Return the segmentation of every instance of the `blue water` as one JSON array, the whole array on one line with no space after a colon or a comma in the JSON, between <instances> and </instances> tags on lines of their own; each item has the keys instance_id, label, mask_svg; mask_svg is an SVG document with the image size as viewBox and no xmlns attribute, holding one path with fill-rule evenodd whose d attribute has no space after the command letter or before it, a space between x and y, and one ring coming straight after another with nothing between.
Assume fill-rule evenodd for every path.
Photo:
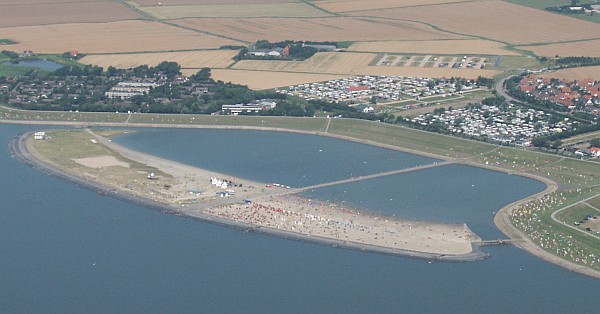
<instances>
[{"instance_id":1,"label":"blue water","mask_svg":"<svg viewBox=\"0 0 600 314\"><path fill-rule=\"evenodd\" d=\"M16 63L6 62L4 62L5 65L21 67L37 68L51 72L63 67L63 65L47 60L27 60L23 61L20 61Z\"/></svg>"},{"instance_id":2,"label":"blue water","mask_svg":"<svg viewBox=\"0 0 600 314\"><path fill-rule=\"evenodd\" d=\"M338 249L241 232L175 216L161 214L148 209L102 196L33 170L15 160L4 150L0 155L2 181L0 219L0 279L0 313L9 313L257 313L576 313L591 312L600 287L600 281L570 272L543 261L514 247L488 247L493 258L473 263L439 263ZM435 177L448 172L463 178L456 188L485 188L481 182L502 180L494 173L451 166L427 170L437 172L426 176ZM497 185L496 194L507 194L503 200L490 200L481 207L482 215L472 221L486 221L492 207L499 208L499 202L519 197L504 185ZM0 142L5 148L11 137L24 130L35 130L41 127L0 125ZM371 197L365 193L363 203L367 207L387 211L383 198ZM156 131L153 136L157 142L176 142L177 133ZM413 182L412 193L420 187L435 187L423 181ZM463 216L441 214L440 220L455 220ZM452 203L469 202L459 192ZM405 174L390 182L398 183L412 179ZM476 205L469 205L467 216L478 210ZM216 133L223 141L233 133ZM223 157L220 163L234 163L231 157ZM288 162L305 163L291 155ZM179 152L171 151L165 156L175 157ZM510 177L511 183L515 185L519 177ZM402 197L403 190L397 190L396 197ZM267 141L272 134L263 133ZM391 183L386 189L393 190Z\"/></svg>"},{"instance_id":3,"label":"blue water","mask_svg":"<svg viewBox=\"0 0 600 314\"><path fill-rule=\"evenodd\" d=\"M176 129L164 130L160 129L126 134L118 137L114 140L134 149L223 173L267 183L275 182L296 187L306 186L380 172L434 163L435 159L339 140L312 135L245 130L206 130ZM161 139L168 136L168 140Z\"/></svg>"},{"instance_id":4,"label":"blue water","mask_svg":"<svg viewBox=\"0 0 600 314\"><path fill-rule=\"evenodd\" d=\"M505 236L494 226L493 219L496 212L505 205L539 192L545 189L545 184L531 179L457 164L453 164L374 179L355 182L351 184L337 185L305 193L309 197L314 197L347 204L356 208L365 208L376 213L408 219L447 223L467 223L470 229L483 238L492 239Z\"/></svg>"}]
</instances>

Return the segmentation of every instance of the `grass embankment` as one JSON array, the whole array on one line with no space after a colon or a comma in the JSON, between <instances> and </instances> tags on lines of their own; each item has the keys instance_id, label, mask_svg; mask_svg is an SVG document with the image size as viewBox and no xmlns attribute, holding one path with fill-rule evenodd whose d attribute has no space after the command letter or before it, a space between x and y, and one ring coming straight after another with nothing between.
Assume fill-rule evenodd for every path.
<instances>
[{"instance_id":1,"label":"grass embankment","mask_svg":"<svg viewBox=\"0 0 600 314\"><path fill-rule=\"evenodd\" d=\"M325 131L327 122L326 118L302 118L280 117L248 116L230 116L184 115L146 114L133 114L128 122L134 124L174 124L196 126L204 126L259 127L308 131Z\"/></svg>"},{"instance_id":2,"label":"grass embankment","mask_svg":"<svg viewBox=\"0 0 600 314\"><path fill-rule=\"evenodd\" d=\"M449 158L463 158L494 149L494 145L481 142L464 140L458 138L431 133L387 124L370 122L359 120L337 119L332 119L330 124L329 133L382 144L394 146L408 150L441 156Z\"/></svg>"},{"instance_id":3,"label":"grass embankment","mask_svg":"<svg viewBox=\"0 0 600 314\"><path fill-rule=\"evenodd\" d=\"M579 265L600 271L600 240L596 237L598 233L586 231L578 226L573 225L576 221L580 221L586 215L594 213L592 209L581 201L600 194L600 187L577 189L566 192L556 192L541 199L516 207L510 217L513 224L522 231L538 246L547 252ZM556 219L564 223L556 222L551 215L558 211ZM566 206L572 206L567 209L563 210Z\"/></svg>"},{"instance_id":4,"label":"grass embankment","mask_svg":"<svg viewBox=\"0 0 600 314\"><path fill-rule=\"evenodd\" d=\"M124 123L127 119L129 115L127 113L87 112L48 111L32 111L16 109L3 106L0 105L0 119L29 122L60 122L83 123L101 122L112 123Z\"/></svg>"}]
</instances>

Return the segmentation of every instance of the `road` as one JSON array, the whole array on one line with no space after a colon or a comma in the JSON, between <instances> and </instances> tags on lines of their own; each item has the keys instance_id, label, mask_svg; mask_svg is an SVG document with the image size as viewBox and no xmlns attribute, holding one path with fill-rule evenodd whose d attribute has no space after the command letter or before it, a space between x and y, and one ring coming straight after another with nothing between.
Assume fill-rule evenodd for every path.
<instances>
[{"instance_id":1,"label":"road","mask_svg":"<svg viewBox=\"0 0 600 314\"><path fill-rule=\"evenodd\" d=\"M509 102L516 102L519 101L509 95L506 91L504 87L504 84L506 80L516 76L517 75L511 75L501 79L495 84L494 88L496 91L498 96L502 96L503 97Z\"/></svg>"}]
</instances>

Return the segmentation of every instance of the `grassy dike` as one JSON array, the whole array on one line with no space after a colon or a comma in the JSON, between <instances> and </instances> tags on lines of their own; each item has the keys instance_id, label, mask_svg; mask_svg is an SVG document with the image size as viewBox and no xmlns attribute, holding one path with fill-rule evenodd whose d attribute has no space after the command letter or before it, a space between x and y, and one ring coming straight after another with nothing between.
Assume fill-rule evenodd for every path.
<instances>
[{"instance_id":1,"label":"grassy dike","mask_svg":"<svg viewBox=\"0 0 600 314\"><path fill-rule=\"evenodd\" d=\"M587 207L579 205L589 201L595 202L600 194L600 163L585 161L539 152L505 147L386 124L362 120L314 118L219 116L107 113L79 113L24 111L0 106L0 123L53 124L80 126L216 128L245 128L307 133L335 137L448 160L457 160L467 164L504 172L536 178L553 187L538 195L510 205L500 211L497 218L502 214L507 219L495 219L496 223L501 230L515 240L520 241L517 245L544 259L570 269L600 278L600 239L582 228L573 225L572 217L581 217L583 213L571 215L564 214ZM561 211L566 213L552 215ZM502 220L509 223L503 225Z\"/></svg>"}]
</instances>

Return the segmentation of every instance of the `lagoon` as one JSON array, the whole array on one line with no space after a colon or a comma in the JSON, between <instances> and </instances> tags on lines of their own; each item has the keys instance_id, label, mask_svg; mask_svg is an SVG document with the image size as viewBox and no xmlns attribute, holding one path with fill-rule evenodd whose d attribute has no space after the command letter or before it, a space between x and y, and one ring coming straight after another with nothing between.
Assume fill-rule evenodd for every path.
<instances>
[{"instance_id":1,"label":"lagoon","mask_svg":"<svg viewBox=\"0 0 600 314\"><path fill-rule=\"evenodd\" d=\"M600 281L573 273L543 261L515 247L485 247L493 258L473 263L439 263L339 249L242 232L165 214L96 194L33 170L9 156L6 150L0 156L0 175L4 178L0 195L4 203L0 214L0 249L3 253L0 310L4 312L57 312L115 313L213 312L276 313L299 312L363 313L367 312L478 313L534 312L555 313L589 312L588 303L597 297ZM206 168L217 167L248 178L262 178L302 187L355 173L373 173L399 166L403 167L430 162L420 157L337 140L285 133L261 132L259 146L246 131L192 130L154 130L127 135L116 139L121 144ZM372 210L400 215L453 221L468 218L482 230L493 231L492 212L507 203L544 187L520 177L454 165L431 169L429 173L411 173L314 191L312 196L356 203ZM40 126L0 125L0 139L6 148L11 137L24 130L39 130ZM333 151L322 163L311 162L328 149ZM274 166L269 161L284 155L286 162ZM476 199L476 195L490 191L496 194ZM518 184L531 188L524 191L511 187ZM239 144L224 148L222 144L229 141ZM388 162L374 163L364 156ZM414 195L430 201L420 203ZM265 158L252 167L256 158ZM390 198L404 201L388 203ZM440 194L426 193L426 188Z\"/></svg>"},{"instance_id":2,"label":"lagoon","mask_svg":"<svg viewBox=\"0 0 600 314\"><path fill-rule=\"evenodd\" d=\"M5 62L3 63L4 65L20 67L36 68L51 72L52 72L65 66L48 60L43 59L41 60L29 60L19 61L16 63L9 62Z\"/></svg>"}]
</instances>

